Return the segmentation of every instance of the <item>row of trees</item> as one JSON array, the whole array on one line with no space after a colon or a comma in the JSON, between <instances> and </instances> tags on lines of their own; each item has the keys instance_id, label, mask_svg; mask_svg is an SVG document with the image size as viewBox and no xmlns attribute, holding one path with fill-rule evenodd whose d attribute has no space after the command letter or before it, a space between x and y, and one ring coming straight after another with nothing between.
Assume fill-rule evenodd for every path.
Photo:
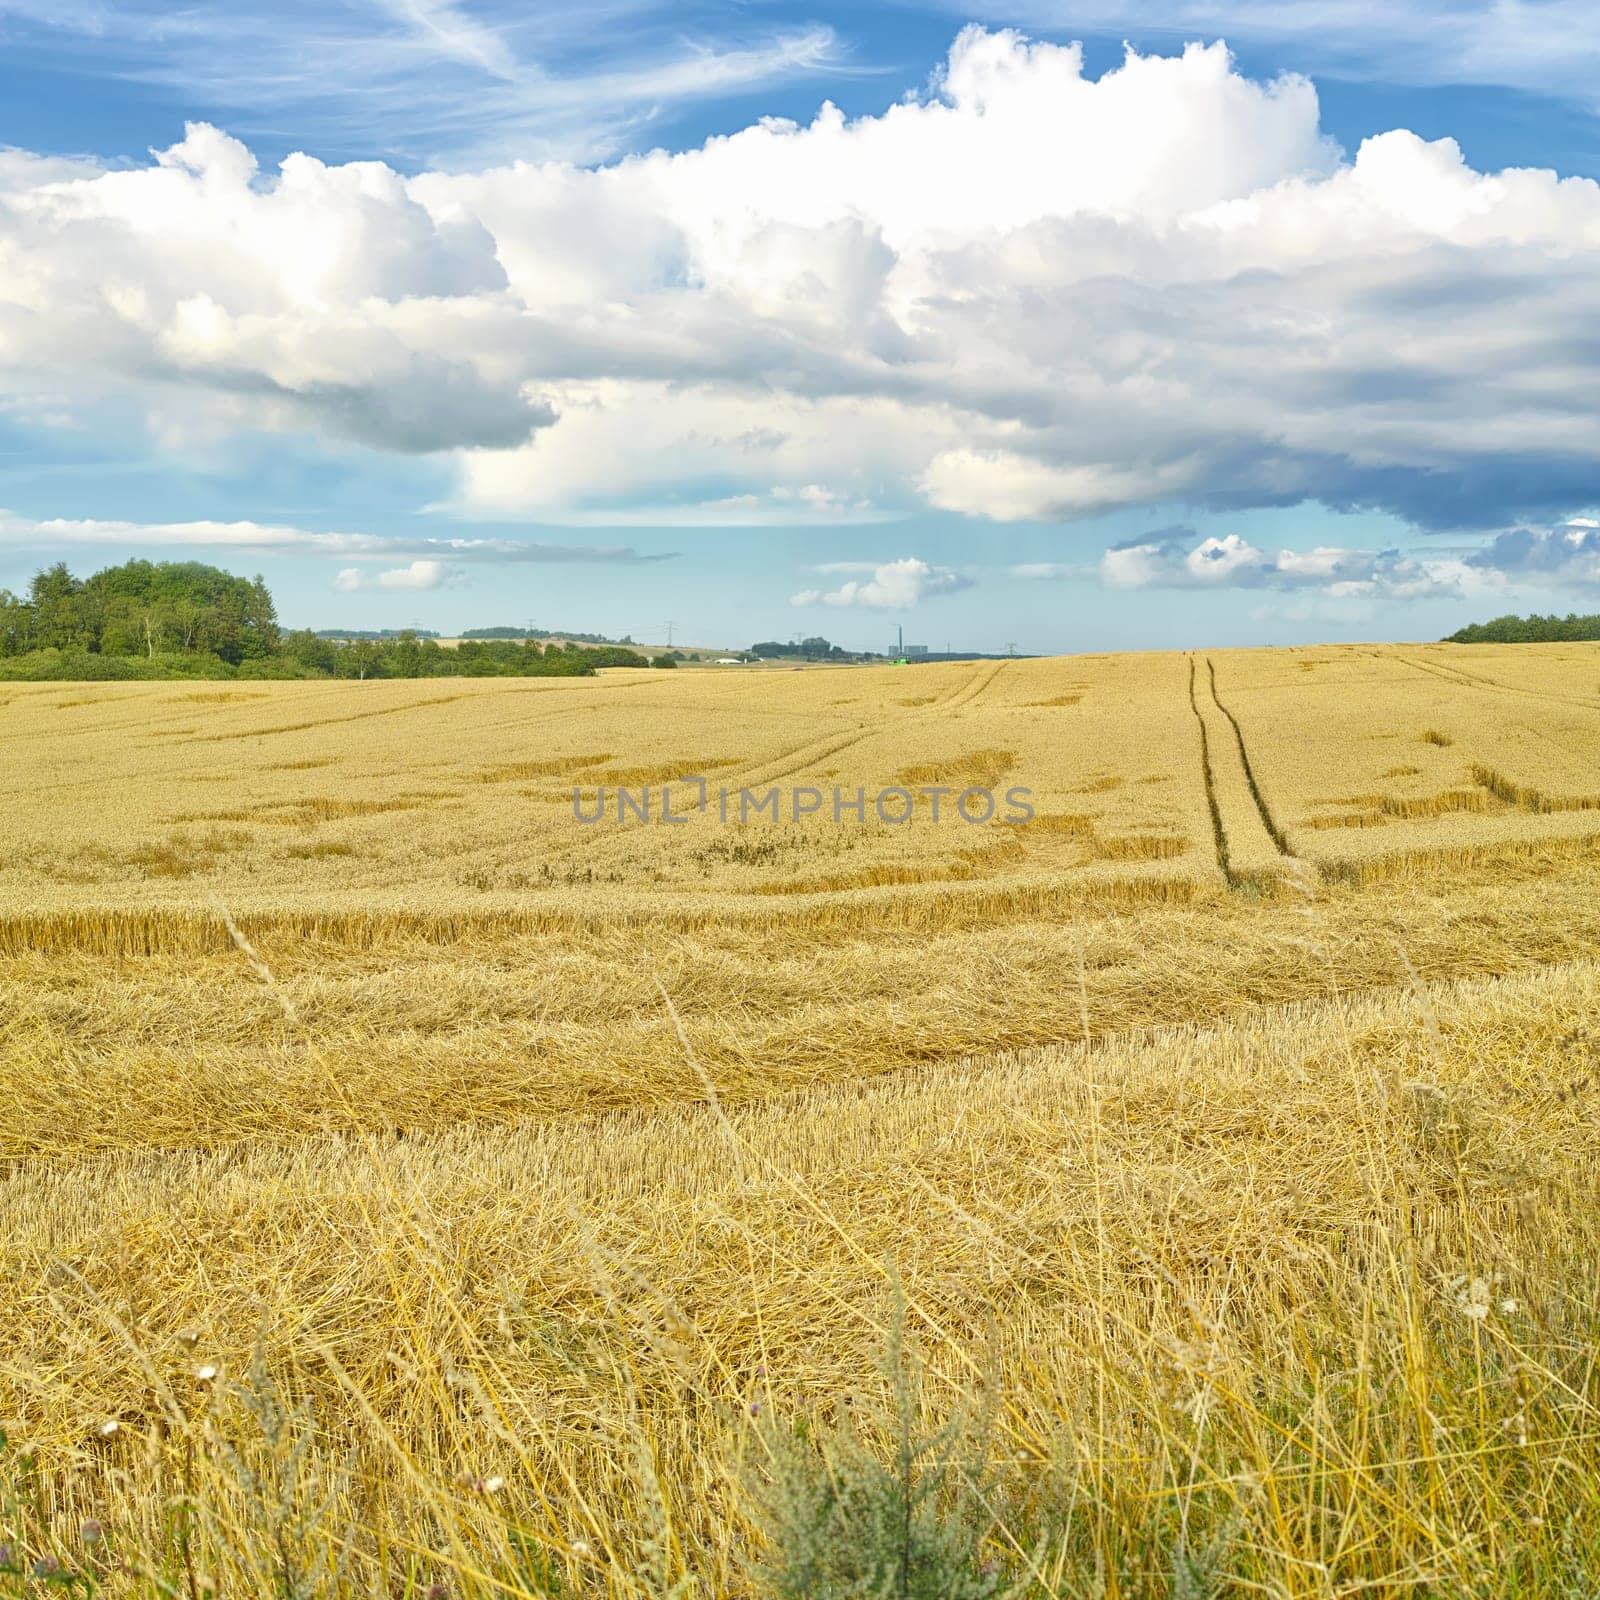
<instances>
[{"instance_id":1,"label":"row of trees","mask_svg":"<svg viewBox=\"0 0 1600 1600\"><path fill-rule=\"evenodd\" d=\"M534 637L467 640L447 650L432 636L409 630L390 635L367 633L338 638L306 630L281 630L272 598L261 577L248 580L197 562L158 563L135 560L80 580L61 562L37 574L22 597L0 589L0 679L112 679L186 677L310 678L331 677L589 676L603 666L675 667L672 657L650 659L618 644L589 648L571 643L543 643Z\"/></svg>"},{"instance_id":2,"label":"row of trees","mask_svg":"<svg viewBox=\"0 0 1600 1600\"><path fill-rule=\"evenodd\" d=\"M380 640L395 640L403 633L409 633L419 638L441 638L438 630L416 628L406 629L328 629L316 630L317 636L321 638L348 641L359 639Z\"/></svg>"},{"instance_id":3,"label":"row of trees","mask_svg":"<svg viewBox=\"0 0 1600 1600\"><path fill-rule=\"evenodd\" d=\"M231 665L272 656L279 649L281 637L273 601L260 576L249 581L201 563L158 563L136 560L80 580L61 562L35 575L24 597L0 589L0 657L52 650L149 659L166 654L210 656Z\"/></svg>"},{"instance_id":4,"label":"row of trees","mask_svg":"<svg viewBox=\"0 0 1600 1600\"><path fill-rule=\"evenodd\" d=\"M440 645L435 638L406 630L387 638L356 637L346 642L308 631L291 632L284 639L282 655L310 675L343 677L580 676L592 675L599 667L676 667L676 661L662 656L650 661L639 652L618 646L589 648L573 644L542 645L536 640L464 639L451 649Z\"/></svg>"},{"instance_id":5,"label":"row of trees","mask_svg":"<svg viewBox=\"0 0 1600 1600\"><path fill-rule=\"evenodd\" d=\"M588 644L632 646L635 642L630 635L625 634L618 640L602 634L575 632L560 633L555 630L509 626L495 626L465 630L458 636L465 640L489 640L560 639Z\"/></svg>"},{"instance_id":6,"label":"row of trees","mask_svg":"<svg viewBox=\"0 0 1600 1600\"><path fill-rule=\"evenodd\" d=\"M755 643L751 648L751 655L765 659L788 657L798 657L809 660L837 660L850 658L852 653L820 636L811 636L797 642L763 641Z\"/></svg>"},{"instance_id":7,"label":"row of trees","mask_svg":"<svg viewBox=\"0 0 1600 1600\"><path fill-rule=\"evenodd\" d=\"M1567 642L1600 640L1600 615L1569 614L1565 617L1535 614L1525 618L1512 615L1501 616L1486 623L1468 625L1449 636L1445 642L1467 643Z\"/></svg>"},{"instance_id":8,"label":"row of trees","mask_svg":"<svg viewBox=\"0 0 1600 1600\"><path fill-rule=\"evenodd\" d=\"M286 635L282 656L301 670L299 675L362 679L482 676L590 676L599 664L586 652L541 649L536 645L501 642L465 643L455 648L443 648L436 639L405 631L384 639L359 637L347 642L323 637L306 630Z\"/></svg>"}]
</instances>

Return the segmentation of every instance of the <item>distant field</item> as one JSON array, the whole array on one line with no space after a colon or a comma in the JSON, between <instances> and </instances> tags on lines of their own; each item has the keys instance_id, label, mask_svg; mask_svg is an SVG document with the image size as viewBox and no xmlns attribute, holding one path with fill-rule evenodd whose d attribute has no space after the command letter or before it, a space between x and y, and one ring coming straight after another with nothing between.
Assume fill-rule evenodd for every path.
<instances>
[{"instance_id":1,"label":"distant field","mask_svg":"<svg viewBox=\"0 0 1600 1600\"><path fill-rule=\"evenodd\" d=\"M927 1415L982 1398L993 1367L1001 1476L987 1556L1014 1571L1033 1537L1058 1540L1027 1581L1048 1594L1169 1592L1173 1538L1222 1541L1247 1593L1482 1593L1520 1518L1526 1593L1559 1593L1560 1550L1600 1538L1600 1384L1581 1354L1600 1325L1594 1082L1600 1078L1600 645L1219 651L798 672L607 672L592 680L7 686L0 694L0 1266L0 1427L39 1452L42 1545L90 1515L169 1555L174 1483L206 1499L205 1560L239 1594L279 1585L230 1442L261 1419L263 1386L316 1407L292 1498L336 1507L294 1535L325 1555L346 1534L364 1592L746 1593L762 1527L741 1498L772 1417L830 1419L883 1398L873 1367L896 1293L925 1361ZM1030 821L968 824L950 810L958 792L1026 790ZM616 818L616 791L668 786L684 825ZM778 792L782 820L720 821L720 791ZM873 814L878 790L949 788L901 825ZM545 1566L545 1588L510 1586L523 1538ZM833 789L867 792L867 816L832 816ZM1043 1508L1067 1496L1081 1519L1051 1535ZM823 810L793 821L793 793L815 787Z\"/></svg>"},{"instance_id":2,"label":"distant field","mask_svg":"<svg viewBox=\"0 0 1600 1600\"><path fill-rule=\"evenodd\" d=\"M1345 648L1075 658L781 674L608 672L596 680L294 683L211 688L166 683L13 686L0 703L10 760L0 781L8 824L0 855L0 914L88 908L206 908L222 897L237 914L525 913L534 919L572 913L833 917L846 907L923 916L950 899L1194 898L1298 875L1349 883L1465 857L1485 860L1600 834L1600 646ZM698 775L729 792L800 788L1026 786L1036 815L1024 827L971 827L920 798L910 825L822 813L780 827L729 832L709 807L680 826L575 826L571 791L660 785Z\"/></svg>"}]
</instances>

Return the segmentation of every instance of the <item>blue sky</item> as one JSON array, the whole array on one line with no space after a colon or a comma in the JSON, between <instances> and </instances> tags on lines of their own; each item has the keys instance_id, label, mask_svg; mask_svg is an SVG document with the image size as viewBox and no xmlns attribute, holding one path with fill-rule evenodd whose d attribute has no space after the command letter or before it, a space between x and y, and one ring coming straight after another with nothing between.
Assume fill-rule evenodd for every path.
<instances>
[{"instance_id":1,"label":"blue sky","mask_svg":"<svg viewBox=\"0 0 1600 1600\"><path fill-rule=\"evenodd\" d=\"M1507 6L1178 4L1019 5L511 4L496 0L287 0L270 8L201 0L180 11L143 0L0 0L0 581L15 588L57 556L83 570L132 555L197 557L268 576L287 622L376 626L536 623L721 644L815 632L861 647L904 633L936 648L1065 650L1432 636L1505 609L1600 609L1600 371L1600 18L1568 0Z\"/></svg>"}]
</instances>

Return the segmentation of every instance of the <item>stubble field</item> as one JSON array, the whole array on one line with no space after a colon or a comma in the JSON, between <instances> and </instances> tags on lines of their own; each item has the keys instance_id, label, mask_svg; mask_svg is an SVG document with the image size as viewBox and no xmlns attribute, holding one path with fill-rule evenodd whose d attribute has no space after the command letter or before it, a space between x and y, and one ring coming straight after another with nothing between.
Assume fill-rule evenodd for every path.
<instances>
[{"instance_id":1,"label":"stubble field","mask_svg":"<svg viewBox=\"0 0 1600 1600\"><path fill-rule=\"evenodd\" d=\"M584 1594L869 1593L871 1574L784 1579L811 1544L848 1554L885 1503L955 1551L918 1592L1566 1593L1600 1540L1595 1189L1600 906L1600 648L1337 647L820 670L610 672L595 680L18 686L0 693L0 1268L0 1412L16 1563L48 1557L127 1592ZM959 1460L899 1430L964 1418ZM896 1446L927 1500L869 1477ZM970 824L952 810L959 793L995 792L997 818ZM737 822L739 794L776 791L780 817ZM617 820L617 789L651 793L651 820ZM1000 821L1020 788L1032 817Z\"/></svg>"}]
</instances>

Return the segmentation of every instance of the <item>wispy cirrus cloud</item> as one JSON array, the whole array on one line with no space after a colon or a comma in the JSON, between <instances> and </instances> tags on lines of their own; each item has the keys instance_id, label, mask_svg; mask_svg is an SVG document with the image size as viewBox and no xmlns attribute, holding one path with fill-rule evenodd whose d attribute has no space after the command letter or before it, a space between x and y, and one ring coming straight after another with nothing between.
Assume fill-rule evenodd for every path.
<instances>
[{"instance_id":1,"label":"wispy cirrus cloud","mask_svg":"<svg viewBox=\"0 0 1600 1600\"><path fill-rule=\"evenodd\" d=\"M444 59L458 61L505 80L516 79L519 63L500 30L466 13L456 0L378 0L377 10L386 13L408 27L419 44L435 46Z\"/></svg>"},{"instance_id":2,"label":"wispy cirrus cloud","mask_svg":"<svg viewBox=\"0 0 1600 1600\"><path fill-rule=\"evenodd\" d=\"M64 547L128 548L140 551L205 550L271 555L295 555L379 561L413 557L415 566L429 567L447 561L513 565L534 564L641 564L676 559L676 553L644 554L628 546L545 543L495 537L400 537L353 532L322 532L250 521L158 523L95 519L34 519L0 509L0 549L51 551Z\"/></svg>"},{"instance_id":3,"label":"wispy cirrus cloud","mask_svg":"<svg viewBox=\"0 0 1600 1600\"><path fill-rule=\"evenodd\" d=\"M1080 564L1065 562L1034 562L1013 565L1005 569L1007 576L1026 581L1046 581L1069 580L1083 577L1093 570Z\"/></svg>"},{"instance_id":4,"label":"wispy cirrus cloud","mask_svg":"<svg viewBox=\"0 0 1600 1600\"><path fill-rule=\"evenodd\" d=\"M70 50L75 71L163 87L182 94L184 105L225 109L233 126L270 135L288 123L296 138L325 151L377 152L409 162L526 159L597 160L624 148L632 135L681 106L760 88L822 69L850 70L846 51L827 25L763 25L747 18L736 28L705 3L667 10L653 0L548 0L534 7L507 0L354 0L333 7L313 0L280 0L270 8L206 0L175 8L155 0L0 1L0 20L14 19L7 50L20 61Z\"/></svg>"}]
</instances>

